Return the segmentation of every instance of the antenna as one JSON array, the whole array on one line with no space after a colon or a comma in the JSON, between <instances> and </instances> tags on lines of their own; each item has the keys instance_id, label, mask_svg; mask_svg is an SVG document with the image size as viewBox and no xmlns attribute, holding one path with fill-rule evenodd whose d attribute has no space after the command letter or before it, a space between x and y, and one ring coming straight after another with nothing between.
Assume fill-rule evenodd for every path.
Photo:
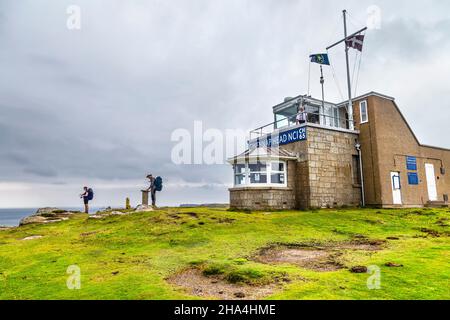
<instances>
[{"instance_id":1,"label":"antenna","mask_svg":"<svg viewBox=\"0 0 450 320\"><path fill-rule=\"evenodd\" d=\"M349 35L347 33L347 11L343 10L344 37L344 38L326 48L328 50L343 42L345 46L346 66L347 74L348 96L348 105L347 109L349 125L349 129L354 130L353 113L352 97L351 84L350 75L349 58L348 54L349 48L346 42L349 39L353 37L366 30L367 30L367 26L358 31Z\"/></svg>"}]
</instances>

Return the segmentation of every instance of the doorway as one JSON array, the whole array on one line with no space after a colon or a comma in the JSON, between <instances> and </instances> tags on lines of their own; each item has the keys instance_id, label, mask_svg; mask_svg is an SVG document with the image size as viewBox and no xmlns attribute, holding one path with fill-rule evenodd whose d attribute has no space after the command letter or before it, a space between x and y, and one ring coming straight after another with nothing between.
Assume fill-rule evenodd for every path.
<instances>
[{"instance_id":1,"label":"doorway","mask_svg":"<svg viewBox=\"0 0 450 320\"><path fill-rule=\"evenodd\" d=\"M401 205L402 203L401 186L400 177L400 173L398 172L391 172L391 182L393 197L393 204L396 205Z\"/></svg>"},{"instance_id":2,"label":"doorway","mask_svg":"<svg viewBox=\"0 0 450 320\"><path fill-rule=\"evenodd\" d=\"M435 173L433 164L425 164L425 169L426 175L427 185L429 200L432 201L436 201L438 200L436 182Z\"/></svg>"}]
</instances>

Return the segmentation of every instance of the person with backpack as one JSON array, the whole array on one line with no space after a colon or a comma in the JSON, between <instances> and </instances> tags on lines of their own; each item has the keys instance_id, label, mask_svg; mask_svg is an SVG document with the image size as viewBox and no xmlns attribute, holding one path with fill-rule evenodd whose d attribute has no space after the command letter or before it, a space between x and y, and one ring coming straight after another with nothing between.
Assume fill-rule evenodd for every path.
<instances>
[{"instance_id":1,"label":"person with backpack","mask_svg":"<svg viewBox=\"0 0 450 320\"><path fill-rule=\"evenodd\" d=\"M150 185L147 191L150 191L151 195L152 205L154 208L156 205L156 192L162 190L162 178L159 176L158 175L155 179L152 174L148 174L147 177L149 180Z\"/></svg>"},{"instance_id":2,"label":"person with backpack","mask_svg":"<svg viewBox=\"0 0 450 320\"><path fill-rule=\"evenodd\" d=\"M88 188L86 185L83 189L84 189L84 193L80 194L80 198L82 198L84 203L85 211L85 213L89 214L89 204L88 206L89 201L93 200L94 194L92 188Z\"/></svg>"}]
</instances>

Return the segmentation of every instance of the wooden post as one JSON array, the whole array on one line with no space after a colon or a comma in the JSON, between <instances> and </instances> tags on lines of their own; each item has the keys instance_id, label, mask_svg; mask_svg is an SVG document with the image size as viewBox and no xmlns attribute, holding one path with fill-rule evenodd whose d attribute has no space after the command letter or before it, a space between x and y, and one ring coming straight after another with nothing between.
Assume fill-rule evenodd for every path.
<instances>
[{"instance_id":1,"label":"wooden post","mask_svg":"<svg viewBox=\"0 0 450 320\"><path fill-rule=\"evenodd\" d=\"M148 206L149 192L148 190L141 190L142 192L142 205L144 205Z\"/></svg>"}]
</instances>

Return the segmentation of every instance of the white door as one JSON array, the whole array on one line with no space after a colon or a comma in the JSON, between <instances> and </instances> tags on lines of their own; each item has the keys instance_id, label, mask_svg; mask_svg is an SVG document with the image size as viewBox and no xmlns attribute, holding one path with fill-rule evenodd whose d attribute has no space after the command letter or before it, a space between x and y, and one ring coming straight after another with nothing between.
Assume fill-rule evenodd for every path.
<instances>
[{"instance_id":1,"label":"white door","mask_svg":"<svg viewBox=\"0 0 450 320\"><path fill-rule=\"evenodd\" d=\"M428 192L429 200L432 201L437 201L438 199L437 195L436 182L435 176L434 165L432 164L425 164L426 177L427 183Z\"/></svg>"},{"instance_id":2,"label":"white door","mask_svg":"<svg viewBox=\"0 0 450 320\"><path fill-rule=\"evenodd\" d=\"M401 188L400 177L400 173L398 172L391 172L391 183L393 195L393 204L400 205L402 204Z\"/></svg>"}]
</instances>

